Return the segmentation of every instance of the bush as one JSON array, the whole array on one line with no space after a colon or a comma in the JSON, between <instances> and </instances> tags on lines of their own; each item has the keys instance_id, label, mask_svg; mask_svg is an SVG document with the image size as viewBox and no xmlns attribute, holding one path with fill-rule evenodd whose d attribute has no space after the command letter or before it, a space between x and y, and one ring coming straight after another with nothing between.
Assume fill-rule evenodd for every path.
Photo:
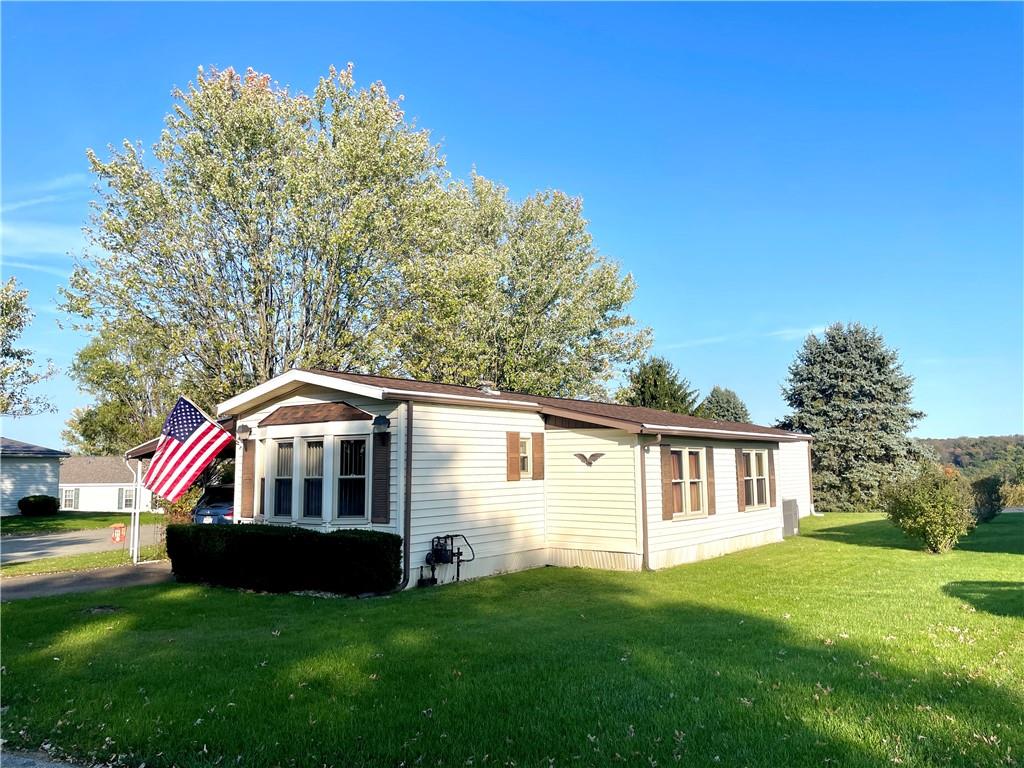
<instances>
[{"instance_id":1,"label":"bush","mask_svg":"<svg viewBox=\"0 0 1024 768\"><path fill-rule=\"evenodd\" d=\"M203 488L199 486L194 486L185 492L177 502L170 502L164 499L154 496L153 501L154 509L164 512L166 523L191 523L193 510L203 493Z\"/></svg>"},{"instance_id":2,"label":"bush","mask_svg":"<svg viewBox=\"0 0 1024 768\"><path fill-rule=\"evenodd\" d=\"M1002 482L1000 476L993 475L975 480L971 485L975 506L975 515L978 522L988 522L995 518L1003 509L1001 490Z\"/></svg>"},{"instance_id":3,"label":"bush","mask_svg":"<svg viewBox=\"0 0 1024 768\"><path fill-rule=\"evenodd\" d=\"M57 515L59 510L59 500L55 497L47 495L31 495L21 498L18 502L17 506L23 516L30 517L40 517Z\"/></svg>"},{"instance_id":4,"label":"bush","mask_svg":"<svg viewBox=\"0 0 1024 768\"><path fill-rule=\"evenodd\" d=\"M265 524L239 524L226 526L168 525L166 533L167 550L172 563L172 570L179 581L199 582L271 592L314 590L352 595L392 590L398 583L401 575L401 537L389 533L359 530L344 530L322 533L296 527Z\"/></svg>"},{"instance_id":5,"label":"bush","mask_svg":"<svg viewBox=\"0 0 1024 768\"><path fill-rule=\"evenodd\" d=\"M1006 507L1024 507L1024 483L1020 483L1004 482L1000 490L1001 502Z\"/></svg>"},{"instance_id":6,"label":"bush","mask_svg":"<svg viewBox=\"0 0 1024 768\"><path fill-rule=\"evenodd\" d=\"M954 547L960 538L973 529L975 522L973 511L974 499L969 484L957 471L922 462L915 471L887 486L883 493L884 509L890 520L910 536L921 539L928 550L938 553L946 552Z\"/></svg>"}]
</instances>

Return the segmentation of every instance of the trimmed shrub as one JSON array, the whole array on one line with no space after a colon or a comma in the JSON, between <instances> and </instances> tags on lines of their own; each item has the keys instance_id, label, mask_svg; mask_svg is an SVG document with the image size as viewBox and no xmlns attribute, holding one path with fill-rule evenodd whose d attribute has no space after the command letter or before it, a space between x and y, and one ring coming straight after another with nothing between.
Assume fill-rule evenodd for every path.
<instances>
[{"instance_id":1,"label":"trimmed shrub","mask_svg":"<svg viewBox=\"0 0 1024 768\"><path fill-rule=\"evenodd\" d=\"M973 494L967 481L955 470L924 462L919 464L916 471L888 485L883 492L883 503L885 512L891 521L909 535L922 540L928 550L937 553L946 552L953 548L961 537L967 534L975 525Z\"/></svg>"},{"instance_id":2,"label":"trimmed shrub","mask_svg":"<svg viewBox=\"0 0 1024 768\"><path fill-rule=\"evenodd\" d=\"M23 516L30 517L40 517L57 515L59 510L59 500L55 497L47 495L31 495L21 498L18 502L17 506Z\"/></svg>"},{"instance_id":3,"label":"trimmed shrub","mask_svg":"<svg viewBox=\"0 0 1024 768\"><path fill-rule=\"evenodd\" d=\"M995 518L1003 509L1001 490L1002 482L1000 476L994 475L974 480L971 485L975 503L975 515L978 522L988 522Z\"/></svg>"},{"instance_id":4,"label":"trimmed shrub","mask_svg":"<svg viewBox=\"0 0 1024 768\"><path fill-rule=\"evenodd\" d=\"M264 524L233 525L168 525L166 533L167 551L172 563L172 569L179 582L199 582L271 592L313 590L352 595L392 590L398 584L401 574L402 537L378 531L344 530L322 533L295 527Z\"/></svg>"}]
</instances>

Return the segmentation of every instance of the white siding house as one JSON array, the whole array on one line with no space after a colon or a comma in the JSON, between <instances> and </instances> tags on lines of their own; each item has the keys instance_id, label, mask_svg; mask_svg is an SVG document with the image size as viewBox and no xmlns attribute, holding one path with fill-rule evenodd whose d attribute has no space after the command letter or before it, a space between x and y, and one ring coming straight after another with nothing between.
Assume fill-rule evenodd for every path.
<instances>
[{"instance_id":1,"label":"white siding house","mask_svg":"<svg viewBox=\"0 0 1024 768\"><path fill-rule=\"evenodd\" d=\"M41 495L58 496L58 480L60 460L68 455L64 452L5 438L0 438L0 516L20 514L17 502L28 495Z\"/></svg>"},{"instance_id":2,"label":"white siding house","mask_svg":"<svg viewBox=\"0 0 1024 768\"><path fill-rule=\"evenodd\" d=\"M772 428L699 419L655 410L339 372L293 370L220 404L217 416L236 420L235 521L304 526L319 530L356 527L390 531L404 537L406 587L432 572L427 560L434 538L454 534L467 559L460 565L438 565L433 573L440 582L546 565L579 566L627 570L669 567L783 539L785 508L794 521L812 512L808 437Z\"/></svg>"},{"instance_id":3,"label":"white siding house","mask_svg":"<svg viewBox=\"0 0 1024 768\"><path fill-rule=\"evenodd\" d=\"M121 456L71 456L61 461L59 486L61 510L70 511L109 512L138 510L149 511L152 507L152 492L140 485L145 469L145 462L127 461Z\"/></svg>"}]
</instances>

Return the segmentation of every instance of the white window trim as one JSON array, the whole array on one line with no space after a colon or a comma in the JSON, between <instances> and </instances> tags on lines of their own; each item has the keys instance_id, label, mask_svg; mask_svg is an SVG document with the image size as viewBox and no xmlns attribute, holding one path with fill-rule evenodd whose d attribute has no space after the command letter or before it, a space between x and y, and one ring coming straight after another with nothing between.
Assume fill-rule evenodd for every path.
<instances>
[{"instance_id":1,"label":"white window trim","mask_svg":"<svg viewBox=\"0 0 1024 768\"><path fill-rule=\"evenodd\" d=\"M765 510L771 508L771 493L768 449L744 449L742 453L745 456L750 453L751 457L751 467L752 475L748 478L744 468L744 487L748 479L753 479L752 487L756 495L757 489L757 479L762 478L765 480L765 498L762 504L754 504L746 503L743 510L744 512ZM758 475L756 472L756 454L764 454L764 475ZM746 497L743 501L747 502Z\"/></svg>"},{"instance_id":2,"label":"white window trim","mask_svg":"<svg viewBox=\"0 0 1024 768\"><path fill-rule=\"evenodd\" d=\"M294 498L295 494L295 481L296 447L294 438L272 439L274 448L269 452L272 471L267 478L273 482L265 483L268 487L267 497L267 519L278 521L294 519L296 511ZM289 515L279 515L276 507L277 489L278 480L290 479L292 483L292 507ZM292 446L292 471L290 475L280 475L278 471L280 446L289 442Z\"/></svg>"},{"instance_id":3,"label":"white window trim","mask_svg":"<svg viewBox=\"0 0 1024 768\"><path fill-rule=\"evenodd\" d=\"M332 466L332 486L330 516L333 524L365 523L369 521L371 511L370 507L372 486L371 478L372 464L372 442L370 434L352 435L335 435L333 441L334 446ZM364 473L362 477L364 481L364 514L360 516L339 516L336 509L337 505L336 492L338 481L342 479L360 477L356 475L340 476L340 444L343 440L347 441L362 440L365 445Z\"/></svg>"},{"instance_id":4,"label":"white window trim","mask_svg":"<svg viewBox=\"0 0 1024 768\"><path fill-rule=\"evenodd\" d=\"M132 486L125 486L122 493L123 509L130 510L134 510L136 507L136 489ZM131 503L129 503L129 495L130 499Z\"/></svg>"},{"instance_id":5,"label":"white window trim","mask_svg":"<svg viewBox=\"0 0 1024 768\"><path fill-rule=\"evenodd\" d=\"M708 517L707 451L703 447L691 446L671 446L671 452L682 454L682 479L671 481L673 485L678 484L683 486L682 497L683 511L673 513L673 520L700 519ZM689 484L695 481L689 477L689 468L688 455L691 451L698 453L701 476L698 480L701 486L701 497L702 509L695 512L689 510L690 499L689 494Z\"/></svg>"},{"instance_id":6,"label":"white window trim","mask_svg":"<svg viewBox=\"0 0 1024 768\"><path fill-rule=\"evenodd\" d=\"M532 433L525 433L526 437L521 433L519 439L518 459L520 471L520 479L532 479L533 471L533 437ZM526 467L522 467L522 461L525 456L527 462ZM523 444L527 445L525 455L523 452Z\"/></svg>"},{"instance_id":7,"label":"white window trim","mask_svg":"<svg viewBox=\"0 0 1024 768\"><path fill-rule=\"evenodd\" d=\"M324 497L323 488L326 478L324 473L327 457L326 450L327 442L332 438L321 435L300 438L297 442L300 447L301 458L300 467L300 505L299 520L307 524L316 520L322 522ZM306 514L305 503L305 480L321 478L321 510L320 515L314 517ZM318 441L322 443L321 472L319 476L306 474L306 452L308 443Z\"/></svg>"},{"instance_id":8,"label":"white window trim","mask_svg":"<svg viewBox=\"0 0 1024 768\"><path fill-rule=\"evenodd\" d=\"M61 502L61 510L75 510L74 500L75 490L74 488L65 488L60 492L62 493ZM70 495L71 503L65 503L65 499Z\"/></svg>"}]
</instances>

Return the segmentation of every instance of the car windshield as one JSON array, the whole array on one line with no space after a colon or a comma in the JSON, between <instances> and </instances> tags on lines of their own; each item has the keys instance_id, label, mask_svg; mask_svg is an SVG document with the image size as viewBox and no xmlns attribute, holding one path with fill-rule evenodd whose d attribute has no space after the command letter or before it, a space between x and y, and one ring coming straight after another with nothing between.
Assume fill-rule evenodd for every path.
<instances>
[{"instance_id":1,"label":"car windshield","mask_svg":"<svg viewBox=\"0 0 1024 768\"><path fill-rule=\"evenodd\" d=\"M199 505L206 505L230 503L233 501L233 488L229 486L208 487Z\"/></svg>"}]
</instances>

